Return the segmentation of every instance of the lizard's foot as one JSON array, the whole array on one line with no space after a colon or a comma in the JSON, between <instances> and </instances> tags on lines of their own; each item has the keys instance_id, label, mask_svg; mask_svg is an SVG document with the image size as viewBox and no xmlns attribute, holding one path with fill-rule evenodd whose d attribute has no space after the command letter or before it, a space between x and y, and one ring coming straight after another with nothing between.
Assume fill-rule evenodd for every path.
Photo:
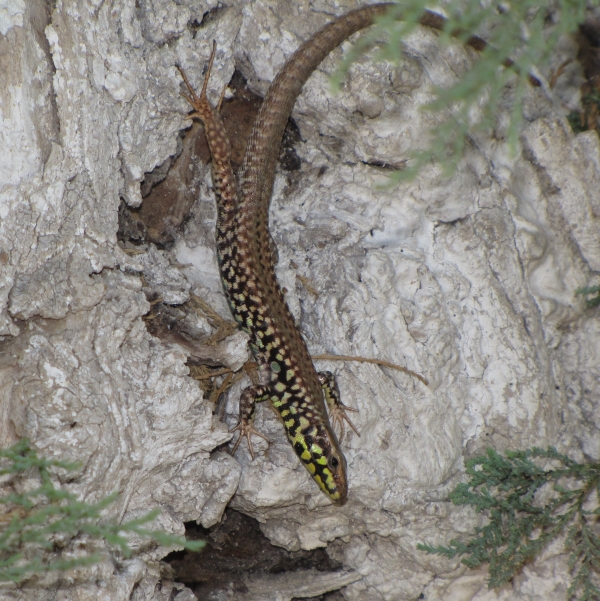
<instances>
[{"instance_id":1,"label":"lizard's foot","mask_svg":"<svg viewBox=\"0 0 600 601\"><path fill-rule=\"evenodd\" d=\"M347 422L353 431L360 437L360 433L354 425L346 413L347 411L354 412L358 412L358 410L347 406L340 402L329 409L329 415L332 426L334 429L339 428L340 435L339 442L341 443L344 437L345 431L345 427L344 422Z\"/></svg>"},{"instance_id":2,"label":"lizard's foot","mask_svg":"<svg viewBox=\"0 0 600 601\"><path fill-rule=\"evenodd\" d=\"M181 92L181 96L185 98L196 111L185 118L192 119L198 117L204 119L207 108L210 104L207 97L207 87L216 53L216 42L214 41L202 89L199 97L188 79L184 71L180 66L176 66L180 73L189 92L189 95ZM227 87L226 85L221 94L216 111L218 113L222 104L224 96Z\"/></svg>"},{"instance_id":3,"label":"lizard's foot","mask_svg":"<svg viewBox=\"0 0 600 601\"><path fill-rule=\"evenodd\" d=\"M269 443L269 439L254 427L253 422L248 422L240 421L237 426L230 430L230 434L236 431L240 432L239 436L230 454L234 455L240 444L243 438L247 439L249 450L253 461L255 457L251 440L251 435L255 435L261 437Z\"/></svg>"}]
</instances>

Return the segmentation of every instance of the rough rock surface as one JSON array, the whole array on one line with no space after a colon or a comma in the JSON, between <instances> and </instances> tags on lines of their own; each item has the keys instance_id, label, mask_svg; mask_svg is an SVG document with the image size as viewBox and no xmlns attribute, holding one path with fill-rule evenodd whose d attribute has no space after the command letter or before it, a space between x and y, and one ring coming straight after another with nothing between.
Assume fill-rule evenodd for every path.
<instances>
[{"instance_id":1,"label":"rough rock surface","mask_svg":"<svg viewBox=\"0 0 600 601\"><path fill-rule=\"evenodd\" d=\"M401 163L411 150L422 148L435 117L418 109L434 86L455 82L477 56L457 45L440 50L433 32L420 31L404 41L407 58L400 66L373 63L369 55L353 66L342 93L331 95L327 78L342 53L338 49L311 78L293 112L303 140L296 149L302 160L301 171L277 177L271 219L279 254L278 274L311 351L382 358L426 375L429 387L404 374L364 363L319 362L318 367L336 372L345 403L360 410L354 420L362 435L347 434L343 447L349 464L350 500L343 508L332 507L299 464L273 412L260 406L256 424L272 442L254 441L259 454L253 462L243 444L235 458L214 449L228 440L227 426L219 421L186 370L184 352L150 337L141 318L149 309L139 276L144 272L178 303L193 289L226 315L213 250L214 211L207 169L196 216L171 252L150 249L142 261L123 253L116 240L119 199L137 207L143 176L174 154L187 107L180 97L179 63L197 85L213 38L219 47L211 88L216 95L238 67L254 90L263 93L287 56L320 25L358 4L349 0L228 2L180 0L58 1L53 6L34 0L0 13L2 157L0 197L0 437L3 447L26 435L47 456L81 462L80 473L65 486L91 502L117 489L121 494L112 517L130 519L158 505L163 511L156 526L181 534L184 521L216 524L227 503L259 519L270 541L291 550L324 547L354 575L338 574L343 597L355 601L564 599L566 560L557 544L501 591L487 591L485 574L415 550L419 541L444 542L478 523L472 514L449 505L445 495L461 479L463 460L490 445L499 450L553 444L577 458L600 459L599 320L573 294L600 270L600 152L596 133L573 134L543 91L532 90L526 102L524 127L516 157L508 151L501 114L494 135L473 137L455 175L447 180L434 164L408 185L380 190L388 172L377 165ZM0 591L6 599L164 600L177 588L156 566L168 550L149 546L134 560L113 565L112 559L68 577L49 576ZM227 424L235 423L239 386L230 393ZM308 587L313 595L332 589L332 575L320 575L324 588ZM167 261L178 265L185 279L166 266ZM192 599L191 592L181 589L176 599ZM262 586L252 581L248 598Z\"/></svg>"}]
</instances>

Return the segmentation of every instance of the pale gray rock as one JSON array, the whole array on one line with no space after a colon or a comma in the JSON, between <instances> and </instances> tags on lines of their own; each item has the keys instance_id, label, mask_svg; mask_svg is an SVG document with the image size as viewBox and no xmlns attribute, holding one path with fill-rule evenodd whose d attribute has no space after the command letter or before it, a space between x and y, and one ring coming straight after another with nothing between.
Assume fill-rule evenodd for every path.
<instances>
[{"instance_id":1,"label":"pale gray rock","mask_svg":"<svg viewBox=\"0 0 600 601\"><path fill-rule=\"evenodd\" d=\"M249 574L244 577L245 592L231 591L223 598L229 601L290 601L294 598L313 598L328 592L339 589L361 579L361 575L355 572L323 572L315 570L296 570L298 571L278 574L258 576Z\"/></svg>"},{"instance_id":2,"label":"pale gray rock","mask_svg":"<svg viewBox=\"0 0 600 601\"><path fill-rule=\"evenodd\" d=\"M360 601L405 601L419 598L470 601L564 599L567 559L555 545L504 590L488 591L485 570L469 571L457 562L423 554L415 548L418 542L444 543L482 523L479 517L446 501L448 492L462 478L464 460L488 446L501 450L553 444L576 459L600 459L598 313L587 311L574 289L594 281L600 267L599 144L595 133L573 134L543 89L529 91L519 148L514 155L506 142L507 113L500 112L494 135L474 134L454 176L446 179L437 165L428 166L413 182L382 189L391 166L402 166L410 151L425 148L438 117L417 107L431 98L433 86L453 84L477 57L457 44L441 50L434 33L420 29L403 41L407 59L399 65L373 63L374 50L353 65L339 95L331 92L328 78L348 44L333 53L309 80L292 114L301 132L299 173L278 172L270 218L279 253L278 275L311 352L366 356L392 361L427 376L429 387L401 372L360 363L318 362L337 374L344 402L361 411L352 417L362 436L349 432L342 445L349 464L350 496L345 507L332 507L297 460L274 413L261 405L255 422L271 443L256 439L254 462L243 444L234 457L212 450L229 440L228 428L236 422L240 383L229 394L226 425L218 421L187 370L183 349L163 344L149 335L141 318L149 310L139 274L153 264L156 288L173 303L186 298L190 289L203 291L221 314L226 312L213 252L214 203L208 177L201 189L197 218L171 252L131 258L116 245L117 213L121 197L132 207L141 204L140 181L175 152L188 107L180 96L179 63L198 87L213 38L219 46L209 93L215 100L237 66L256 92L263 93L287 57L317 28L358 3L350 0L289 3L233 0L222 10L217 2L118 1L111 4L70 0L52 6L37 0L0 11L2 139L7 152L0 163L0 433L3 446L27 435L44 455L81 463L75 478L63 486L92 502L116 490L122 494L109 515L117 520L138 517L156 506L164 510L154 526L182 534L184 520L215 525L228 503L254 517L274 544L293 550L324 547L346 570L338 573L285 575L289 582L248 579L249 595L269 586L287 598L341 588L345 599ZM169 550L136 541L140 556L125 562L105 549L102 563L66 576L47 575L18 587L3 585L0 594L5 599L152 600L194 598L162 572L158 562ZM236 339L229 364L242 365L244 344ZM574 99L577 93L563 87L562 98ZM565 43L560 58L575 51Z\"/></svg>"},{"instance_id":3,"label":"pale gray rock","mask_svg":"<svg viewBox=\"0 0 600 601\"><path fill-rule=\"evenodd\" d=\"M179 269L172 266L169 259L164 252L158 251L154 245L150 245L145 253L139 256L139 260L143 267L144 278L149 291L158 295L162 302L171 305L179 305L183 304L189 300L189 293L191 286Z\"/></svg>"},{"instance_id":4,"label":"pale gray rock","mask_svg":"<svg viewBox=\"0 0 600 601\"><path fill-rule=\"evenodd\" d=\"M51 9L45 2L30 2L2 39L2 144L13 150L3 155L0 206L0 291L2 447L26 435L43 455L80 464L63 485L83 499L94 502L117 490L121 496L107 511L105 517L123 521L144 515L156 506L163 510L151 527L182 535L185 519L214 525L237 487L241 467L230 456L210 453L229 439L227 427L213 418L211 408L188 373L183 352L162 345L148 334L141 318L151 308L142 290L143 261L131 259L119 249L116 238L119 197L138 190L144 174L173 153L182 117L172 110L179 84L161 86L152 75L152 69L168 80L169 68L144 59L147 41L140 37L140 21L126 1L122 15L130 40L121 38L118 8L71 1ZM51 574L31 579L19 587L4 585L0 596L17 599L131 599L158 599L156 584L164 577L151 565L171 550L132 538L141 555L125 562L114 550L87 544L63 550L63 558L96 551L106 558L100 564L64 575ZM181 276L174 301L184 298L190 288Z\"/></svg>"}]
</instances>

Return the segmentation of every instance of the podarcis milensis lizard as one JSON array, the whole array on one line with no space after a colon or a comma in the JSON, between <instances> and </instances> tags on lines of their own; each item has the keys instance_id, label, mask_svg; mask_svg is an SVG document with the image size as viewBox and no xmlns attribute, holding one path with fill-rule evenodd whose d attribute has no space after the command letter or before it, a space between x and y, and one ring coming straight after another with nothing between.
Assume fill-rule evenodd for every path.
<instances>
[{"instance_id":1,"label":"podarcis milensis lizard","mask_svg":"<svg viewBox=\"0 0 600 601\"><path fill-rule=\"evenodd\" d=\"M216 241L221 277L230 307L239 326L249 334L252 352L259 366L260 384L244 389L240 401L240 420L235 429L241 432L233 452L245 436L253 457L251 434L265 438L253 425L255 402L269 400L281 416L289 440L300 459L323 492L336 504L344 504L348 494L346 462L332 425L339 425L342 432L344 419L354 429L340 400L337 384L330 372L317 373L303 338L299 332L276 279L270 244L268 213L280 143L295 101L308 77L331 51L352 34L372 24L375 18L396 5L387 3L366 6L339 17L316 33L290 57L271 84L254 124L237 184L230 163L230 146L221 118L207 99L206 92L215 50L214 46L201 94L197 96L182 73L191 95L186 97L195 110L188 117L198 117L203 123L212 158L213 180L217 198L217 214ZM443 28L446 19L426 10L419 22L439 30ZM481 50L487 43L474 35L466 43ZM324 402L329 406L329 418Z\"/></svg>"}]
</instances>

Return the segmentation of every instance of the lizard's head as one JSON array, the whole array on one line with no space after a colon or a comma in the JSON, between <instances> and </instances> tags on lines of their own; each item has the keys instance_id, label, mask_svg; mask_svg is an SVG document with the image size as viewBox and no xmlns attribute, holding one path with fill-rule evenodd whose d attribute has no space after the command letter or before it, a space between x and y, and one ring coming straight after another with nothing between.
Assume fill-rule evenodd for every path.
<instances>
[{"instance_id":1,"label":"lizard's head","mask_svg":"<svg viewBox=\"0 0 600 601\"><path fill-rule=\"evenodd\" d=\"M302 462L320 488L331 500L334 504L341 505L347 501L348 487L346 472L347 466L345 458L339 447L337 439L331 428L327 426L318 426L312 425L298 433L293 443L294 448Z\"/></svg>"}]
</instances>

